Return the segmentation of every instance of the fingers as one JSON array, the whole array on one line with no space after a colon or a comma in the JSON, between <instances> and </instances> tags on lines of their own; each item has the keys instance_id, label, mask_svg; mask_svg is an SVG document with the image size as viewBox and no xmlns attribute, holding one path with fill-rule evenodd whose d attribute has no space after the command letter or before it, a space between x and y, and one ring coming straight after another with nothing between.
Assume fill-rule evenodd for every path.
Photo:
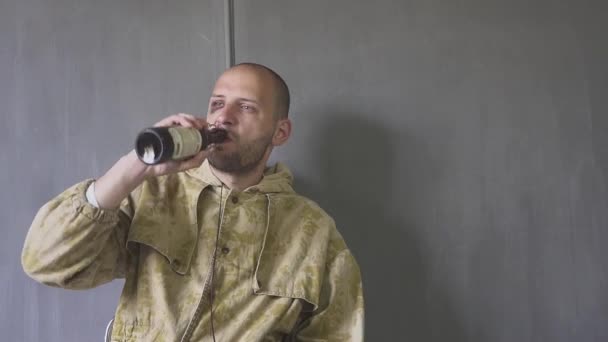
<instances>
[{"instance_id":1,"label":"fingers","mask_svg":"<svg viewBox=\"0 0 608 342\"><path fill-rule=\"evenodd\" d=\"M206 124L206 119L196 117L190 114L182 113L178 114L172 115L168 117L163 119L155 124L154 127L167 127L174 126L193 127L198 129L202 129Z\"/></svg>"}]
</instances>

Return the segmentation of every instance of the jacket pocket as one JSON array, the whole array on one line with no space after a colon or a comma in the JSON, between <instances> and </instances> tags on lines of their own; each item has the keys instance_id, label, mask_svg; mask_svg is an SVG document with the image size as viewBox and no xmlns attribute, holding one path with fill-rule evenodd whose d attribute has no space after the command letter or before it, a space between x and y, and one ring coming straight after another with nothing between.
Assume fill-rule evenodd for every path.
<instances>
[{"instance_id":1,"label":"jacket pocket","mask_svg":"<svg viewBox=\"0 0 608 342\"><path fill-rule=\"evenodd\" d=\"M184 275L188 272L193 255L195 251L198 235L198 228L196 222L178 217L167 215L155 215L154 210L156 209L149 208L138 211L134 216L127 239L127 249L132 253L136 253L137 244L143 244L153 249L165 257L172 270L180 275Z\"/></svg>"},{"instance_id":2,"label":"jacket pocket","mask_svg":"<svg viewBox=\"0 0 608 342\"><path fill-rule=\"evenodd\" d=\"M307 311L313 311L317 309L319 304L323 272L322 265L310 265L306 263L306 260L300 259L299 262L295 260L287 260L284 258L271 258L267 255L263 254L260 258L255 269L252 280L252 288L255 295L266 295L291 298L303 300L307 305Z\"/></svg>"}]
</instances>

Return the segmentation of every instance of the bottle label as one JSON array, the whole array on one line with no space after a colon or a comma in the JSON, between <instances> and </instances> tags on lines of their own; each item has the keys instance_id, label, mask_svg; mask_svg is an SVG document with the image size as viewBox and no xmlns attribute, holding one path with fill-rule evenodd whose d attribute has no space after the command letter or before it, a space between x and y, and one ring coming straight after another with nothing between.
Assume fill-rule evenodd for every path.
<instances>
[{"instance_id":1,"label":"bottle label","mask_svg":"<svg viewBox=\"0 0 608 342\"><path fill-rule=\"evenodd\" d=\"M168 130L172 137L174 144L174 150L173 154L172 159L181 159L189 157L194 155L200 151L202 144L202 138L200 133L197 129L184 127L172 127L168 129Z\"/></svg>"}]
</instances>

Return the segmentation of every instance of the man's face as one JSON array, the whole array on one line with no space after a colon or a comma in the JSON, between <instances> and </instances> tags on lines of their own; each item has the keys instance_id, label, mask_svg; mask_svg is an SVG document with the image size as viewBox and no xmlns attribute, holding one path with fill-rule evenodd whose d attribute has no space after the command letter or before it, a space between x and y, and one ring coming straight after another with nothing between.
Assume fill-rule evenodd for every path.
<instances>
[{"instance_id":1,"label":"man's face","mask_svg":"<svg viewBox=\"0 0 608 342\"><path fill-rule=\"evenodd\" d=\"M209 104L207 122L228 130L228 138L225 142L212 147L208 160L213 167L221 171L235 173L243 173L251 170L267 159L272 147L273 136L276 126L276 121L273 114L276 106L273 84L267 75L248 68L236 68L226 72L217 80Z\"/></svg>"}]
</instances>

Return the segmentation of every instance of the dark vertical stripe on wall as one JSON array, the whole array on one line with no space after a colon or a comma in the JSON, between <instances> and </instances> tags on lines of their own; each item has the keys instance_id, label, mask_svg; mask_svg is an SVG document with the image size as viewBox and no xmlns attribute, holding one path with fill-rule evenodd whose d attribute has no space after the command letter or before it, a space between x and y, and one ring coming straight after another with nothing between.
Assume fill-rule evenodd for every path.
<instances>
[{"instance_id":1,"label":"dark vertical stripe on wall","mask_svg":"<svg viewBox=\"0 0 608 342\"><path fill-rule=\"evenodd\" d=\"M226 67L228 68L234 65L235 58L234 49L234 5L233 0L225 0L224 4L225 20L224 19L225 29L225 37L226 59Z\"/></svg>"}]
</instances>

